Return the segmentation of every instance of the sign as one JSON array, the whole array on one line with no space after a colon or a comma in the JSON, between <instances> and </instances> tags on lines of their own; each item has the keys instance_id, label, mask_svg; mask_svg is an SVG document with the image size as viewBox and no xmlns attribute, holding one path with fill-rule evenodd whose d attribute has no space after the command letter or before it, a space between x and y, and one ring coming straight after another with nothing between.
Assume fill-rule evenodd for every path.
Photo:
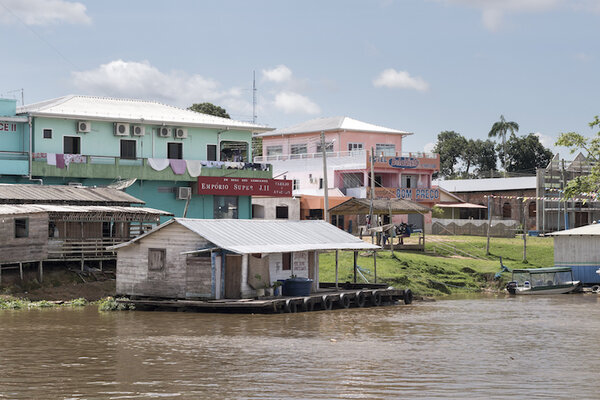
<instances>
[{"instance_id":1,"label":"sign","mask_svg":"<svg viewBox=\"0 0 600 400\"><path fill-rule=\"evenodd\" d=\"M308 278L309 274L308 273L308 252L297 252L293 253L292 262L292 273L299 277L303 277Z\"/></svg>"},{"instance_id":2,"label":"sign","mask_svg":"<svg viewBox=\"0 0 600 400\"><path fill-rule=\"evenodd\" d=\"M279 197L292 197L292 180L249 178L217 177L199 176L198 183L197 194L202 195L264 196Z\"/></svg>"},{"instance_id":3,"label":"sign","mask_svg":"<svg viewBox=\"0 0 600 400\"><path fill-rule=\"evenodd\" d=\"M404 199L411 200L419 202L434 201L438 201L440 197L439 189L421 188L398 188L396 191L396 197L400 199Z\"/></svg>"},{"instance_id":4,"label":"sign","mask_svg":"<svg viewBox=\"0 0 600 400\"><path fill-rule=\"evenodd\" d=\"M396 168L401 168L405 169L410 168L415 168L419 166L419 160L415 158L411 157L393 157L389 159L388 163L391 167Z\"/></svg>"},{"instance_id":5,"label":"sign","mask_svg":"<svg viewBox=\"0 0 600 400\"><path fill-rule=\"evenodd\" d=\"M0 121L0 133L5 132L16 132L18 123Z\"/></svg>"}]
</instances>

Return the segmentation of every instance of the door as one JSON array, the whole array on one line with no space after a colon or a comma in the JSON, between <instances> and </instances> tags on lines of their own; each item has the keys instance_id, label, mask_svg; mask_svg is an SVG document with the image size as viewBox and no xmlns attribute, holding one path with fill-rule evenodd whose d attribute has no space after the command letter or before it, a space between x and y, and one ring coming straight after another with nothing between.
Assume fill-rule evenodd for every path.
<instances>
[{"instance_id":1,"label":"door","mask_svg":"<svg viewBox=\"0 0 600 400\"><path fill-rule=\"evenodd\" d=\"M241 288L242 266L242 256L238 255L226 255L225 266L225 298L233 299L237 299L241 298Z\"/></svg>"}]
</instances>

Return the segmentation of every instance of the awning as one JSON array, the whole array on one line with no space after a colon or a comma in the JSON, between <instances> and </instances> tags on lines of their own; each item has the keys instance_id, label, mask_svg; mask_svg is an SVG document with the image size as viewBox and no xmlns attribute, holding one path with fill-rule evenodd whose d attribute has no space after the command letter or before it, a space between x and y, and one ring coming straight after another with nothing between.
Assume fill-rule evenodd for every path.
<instances>
[{"instance_id":1,"label":"awning","mask_svg":"<svg viewBox=\"0 0 600 400\"><path fill-rule=\"evenodd\" d=\"M434 205L441 208L462 208L481 209L487 209L487 207L486 206L470 203L439 203Z\"/></svg>"},{"instance_id":2,"label":"awning","mask_svg":"<svg viewBox=\"0 0 600 400\"><path fill-rule=\"evenodd\" d=\"M380 215L389 215L391 210L391 214L395 215L400 214L425 214L431 211L429 208L408 200L398 199L375 199L373 202L373 214ZM330 215L366 215L370 213L371 199L360 199L352 198L336 206L329 209Z\"/></svg>"}]
</instances>

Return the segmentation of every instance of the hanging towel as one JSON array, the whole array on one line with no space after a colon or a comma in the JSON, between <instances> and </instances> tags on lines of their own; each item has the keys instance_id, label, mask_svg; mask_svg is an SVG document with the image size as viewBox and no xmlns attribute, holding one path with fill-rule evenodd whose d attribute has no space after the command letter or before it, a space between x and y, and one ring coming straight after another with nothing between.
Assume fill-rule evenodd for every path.
<instances>
[{"instance_id":1,"label":"hanging towel","mask_svg":"<svg viewBox=\"0 0 600 400\"><path fill-rule=\"evenodd\" d=\"M167 159L152 158L148 158L148 165L152 168L157 171L161 171L168 167L169 165L169 160Z\"/></svg>"},{"instance_id":2,"label":"hanging towel","mask_svg":"<svg viewBox=\"0 0 600 400\"><path fill-rule=\"evenodd\" d=\"M46 154L47 164L50 165L56 166L57 162L56 154L54 153L48 153Z\"/></svg>"},{"instance_id":3,"label":"hanging towel","mask_svg":"<svg viewBox=\"0 0 600 400\"><path fill-rule=\"evenodd\" d=\"M171 167L171 168L176 175L181 175L185 174L186 170L186 162L185 160L177 159L169 159L169 163Z\"/></svg>"},{"instance_id":4,"label":"hanging towel","mask_svg":"<svg viewBox=\"0 0 600 400\"><path fill-rule=\"evenodd\" d=\"M56 154L56 164L57 168L64 169L65 167L65 161L64 154Z\"/></svg>"},{"instance_id":5,"label":"hanging towel","mask_svg":"<svg viewBox=\"0 0 600 400\"><path fill-rule=\"evenodd\" d=\"M187 170L190 176L193 177L197 177L201 175L202 164L201 161L193 160L189 160L187 161L186 162L187 166Z\"/></svg>"},{"instance_id":6,"label":"hanging towel","mask_svg":"<svg viewBox=\"0 0 600 400\"><path fill-rule=\"evenodd\" d=\"M68 168L69 164L72 163L86 163L86 157L79 154L65 154L64 157L64 163L67 168Z\"/></svg>"}]
</instances>

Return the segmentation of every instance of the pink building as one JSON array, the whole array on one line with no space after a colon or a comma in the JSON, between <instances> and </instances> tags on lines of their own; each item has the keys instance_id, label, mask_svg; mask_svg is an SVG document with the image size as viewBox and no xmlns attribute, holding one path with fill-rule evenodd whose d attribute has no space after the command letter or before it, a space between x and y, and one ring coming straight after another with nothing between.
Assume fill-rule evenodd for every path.
<instances>
[{"instance_id":1,"label":"pink building","mask_svg":"<svg viewBox=\"0 0 600 400\"><path fill-rule=\"evenodd\" d=\"M327 157L327 178L329 188L339 188L345 195L360 198L370 197L370 151L374 152L374 162L375 198L398 198L409 199L430 207L439 201L439 191L431 186L432 173L439 170L439 155L430 153L416 152L411 153L403 152L402 141L404 137L413 133L388 128L363 122L347 117L333 117L310 120L291 127L279 129L258 135L263 141L263 156L255 158L255 162L267 162L273 164L273 176L294 180L294 194L323 195L323 169L321 132L323 133ZM408 222L421 224L418 220Z\"/></svg>"}]
</instances>

